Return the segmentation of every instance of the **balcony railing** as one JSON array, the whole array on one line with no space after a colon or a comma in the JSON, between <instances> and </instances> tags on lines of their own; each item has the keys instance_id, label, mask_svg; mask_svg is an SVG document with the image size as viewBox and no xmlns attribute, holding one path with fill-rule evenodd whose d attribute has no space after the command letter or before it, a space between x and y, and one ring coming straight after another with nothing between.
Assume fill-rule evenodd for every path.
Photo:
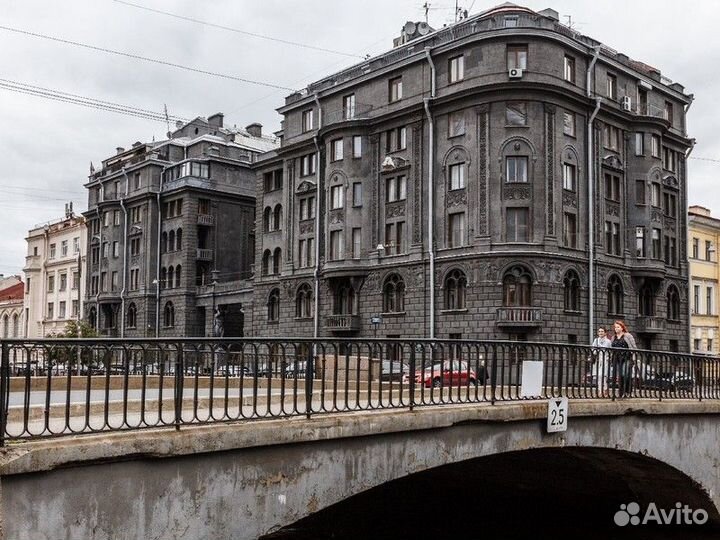
<instances>
[{"instance_id":1,"label":"balcony railing","mask_svg":"<svg viewBox=\"0 0 720 540\"><path fill-rule=\"evenodd\" d=\"M665 319L659 317L649 316L641 316L636 319L636 331L643 333L661 333L665 331L666 323Z\"/></svg>"},{"instance_id":2,"label":"balcony railing","mask_svg":"<svg viewBox=\"0 0 720 540\"><path fill-rule=\"evenodd\" d=\"M204 261L212 261L213 259L213 250L209 249L197 249L196 256L197 260Z\"/></svg>"},{"instance_id":3,"label":"balcony railing","mask_svg":"<svg viewBox=\"0 0 720 540\"><path fill-rule=\"evenodd\" d=\"M326 316L325 321L325 328L331 331L339 332L348 331L359 331L361 326L361 321L360 316L348 314L337 314Z\"/></svg>"},{"instance_id":4,"label":"balcony railing","mask_svg":"<svg viewBox=\"0 0 720 540\"><path fill-rule=\"evenodd\" d=\"M542 309L531 307L504 307L497 308L496 317L496 324L500 326L533 327L542 325Z\"/></svg>"},{"instance_id":5,"label":"balcony railing","mask_svg":"<svg viewBox=\"0 0 720 540\"><path fill-rule=\"evenodd\" d=\"M198 214L197 219L197 223L198 225L207 226L214 226L215 224L215 219L213 215L207 214Z\"/></svg>"}]
</instances>

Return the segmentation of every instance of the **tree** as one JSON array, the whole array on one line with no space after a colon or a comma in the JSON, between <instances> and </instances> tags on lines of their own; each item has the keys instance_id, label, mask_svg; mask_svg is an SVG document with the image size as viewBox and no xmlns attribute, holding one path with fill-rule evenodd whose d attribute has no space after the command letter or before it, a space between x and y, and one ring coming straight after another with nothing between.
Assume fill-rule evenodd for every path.
<instances>
[{"instance_id":1,"label":"tree","mask_svg":"<svg viewBox=\"0 0 720 540\"><path fill-rule=\"evenodd\" d=\"M47 369L52 369L53 367L62 366L70 369L77 366L78 357L82 366L92 368L96 366L97 362L96 356L91 348L75 345L59 343L48 346L47 357L49 364ZM98 334L93 327L84 321L77 321L71 320L66 325L64 331L54 334L47 335L47 338L60 340L64 339L87 338L97 338Z\"/></svg>"}]
</instances>

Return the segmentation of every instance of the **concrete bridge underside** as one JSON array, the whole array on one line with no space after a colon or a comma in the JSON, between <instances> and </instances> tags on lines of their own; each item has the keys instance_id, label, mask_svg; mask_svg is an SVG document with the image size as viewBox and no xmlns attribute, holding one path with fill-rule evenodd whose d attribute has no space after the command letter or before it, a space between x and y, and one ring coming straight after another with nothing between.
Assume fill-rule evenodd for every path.
<instances>
[{"instance_id":1,"label":"concrete bridge underside","mask_svg":"<svg viewBox=\"0 0 720 540\"><path fill-rule=\"evenodd\" d=\"M321 516L322 510L384 486L405 485L405 490L421 491L409 483L425 474L439 474L447 466L468 468L446 469L445 475L470 475L473 468L482 472L488 486L500 483L502 471L524 470L523 484L548 483L546 493L561 490L565 501L572 501L567 486L576 486L573 496L597 497L600 491L616 488L618 502L653 502L671 508L677 501L708 510L715 521L720 500L720 453L719 402L666 402L636 401L571 403L569 431L551 436L544 432L545 402L377 412L187 428L180 431L149 431L27 443L9 447L1 455L3 538L16 540L63 539L152 539L260 538L314 515ZM599 482L604 470L608 481Z\"/></svg>"}]
</instances>

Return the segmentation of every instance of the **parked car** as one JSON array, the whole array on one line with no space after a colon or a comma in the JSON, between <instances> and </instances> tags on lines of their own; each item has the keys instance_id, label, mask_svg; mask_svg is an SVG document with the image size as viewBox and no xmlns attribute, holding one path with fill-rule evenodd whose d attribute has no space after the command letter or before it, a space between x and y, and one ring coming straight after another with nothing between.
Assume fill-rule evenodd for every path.
<instances>
[{"instance_id":1,"label":"parked car","mask_svg":"<svg viewBox=\"0 0 720 540\"><path fill-rule=\"evenodd\" d=\"M300 378L304 378L306 375L306 370L307 362L304 360L297 360L288 363L285 368L285 379Z\"/></svg>"},{"instance_id":2,"label":"parked car","mask_svg":"<svg viewBox=\"0 0 720 540\"><path fill-rule=\"evenodd\" d=\"M467 384L477 385L478 375L474 370L470 368L467 362L455 360L445 360L417 372L415 376L415 382L423 385L426 387L432 387L455 386ZM487 378L487 374L484 366L480 366L481 370L479 374L484 382ZM409 383L409 375L405 375L403 379Z\"/></svg>"},{"instance_id":3,"label":"parked car","mask_svg":"<svg viewBox=\"0 0 720 540\"><path fill-rule=\"evenodd\" d=\"M231 364L220 366L217 370L216 375L224 377L226 375L229 377L238 377L242 375L245 376L249 375L249 370L247 366L243 366Z\"/></svg>"},{"instance_id":4,"label":"parked car","mask_svg":"<svg viewBox=\"0 0 720 540\"><path fill-rule=\"evenodd\" d=\"M409 365L397 360L382 360L380 367L379 379L383 381L400 381L407 377L410 371Z\"/></svg>"},{"instance_id":5,"label":"parked car","mask_svg":"<svg viewBox=\"0 0 720 540\"><path fill-rule=\"evenodd\" d=\"M678 371L667 371L665 372L658 372L645 379L643 387L648 389L663 390L674 392L689 392L693 390L694 386L694 379L686 373Z\"/></svg>"}]
</instances>

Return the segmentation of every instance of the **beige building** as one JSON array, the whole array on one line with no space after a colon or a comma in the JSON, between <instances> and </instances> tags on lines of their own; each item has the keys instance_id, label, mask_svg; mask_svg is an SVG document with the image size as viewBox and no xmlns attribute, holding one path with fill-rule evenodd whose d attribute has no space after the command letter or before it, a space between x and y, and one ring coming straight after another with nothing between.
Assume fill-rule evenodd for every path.
<instances>
[{"instance_id":1,"label":"beige building","mask_svg":"<svg viewBox=\"0 0 720 540\"><path fill-rule=\"evenodd\" d=\"M720 219L711 217L711 211L701 206L690 206L689 211L688 242L689 246L690 278L691 336L690 336L691 351L717 354L719 350L720 329L718 315L718 283L720 279L720 266L718 262L717 246L720 240Z\"/></svg>"},{"instance_id":2,"label":"beige building","mask_svg":"<svg viewBox=\"0 0 720 540\"><path fill-rule=\"evenodd\" d=\"M28 249L25 268L25 307L26 334L27 338L41 338L64 331L67 321L83 318L82 301L84 290L81 272L85 265L87 232L84 217L74 216L71 206L66 209L66 217L37 227L29 231L27 239Z\"/></svg>"}]
</instances>

